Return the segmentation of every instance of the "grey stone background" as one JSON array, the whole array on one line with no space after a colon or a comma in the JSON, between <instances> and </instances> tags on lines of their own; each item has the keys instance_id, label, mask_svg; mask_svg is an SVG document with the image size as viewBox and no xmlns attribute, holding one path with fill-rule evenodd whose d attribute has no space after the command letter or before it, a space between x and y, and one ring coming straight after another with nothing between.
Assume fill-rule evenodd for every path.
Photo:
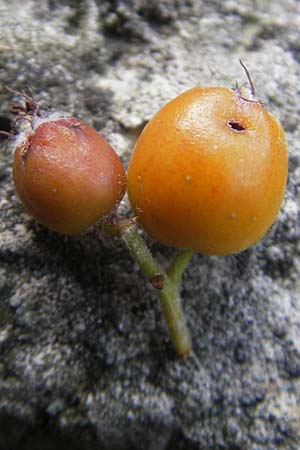
<instances>
[{"instance_id":1,"label":"grey stone background","mask_svg":"<svg viewBox=\"0 0 300 450\"><path fill-rule=\"evenodd\" d=\"M7 85L19 90L29 86L43 109L60 111L82 118L100 131L115 148L126 165L135 140L147 120L167 101L186 89L198 84L233 86L246 80L238 58L248 65L260 96L270 110L280 118L286 131L289 151L289 178L285 201L276 223L266 237L256 246L238 255L220 258L195 255L184 277L182 295L196 355L183 363L177 360L170 346L157 299L118 240L106 237L96 230L78 238L67 238L48 231L25 214L15 194L11 177L11 154L0 154L0 450L66 449L77 450L267 450L300 448L300 262L299 226L300 68L300 3L296 0L261 1L133 0L126 1L74 0L0 0L0 129L9 129L8 107L12 97L2 88ZM150 241L150 246L163 265L173 255L173 250Z\"/></svg>"}]
</instances>

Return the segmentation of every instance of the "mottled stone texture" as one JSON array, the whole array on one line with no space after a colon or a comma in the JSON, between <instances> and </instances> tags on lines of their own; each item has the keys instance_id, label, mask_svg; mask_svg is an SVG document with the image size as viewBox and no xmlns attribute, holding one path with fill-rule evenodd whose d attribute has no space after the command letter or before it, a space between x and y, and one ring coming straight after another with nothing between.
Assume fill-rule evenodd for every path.
<instances>
[{"instance_id":1,"label":"mottled stone texture","mask_svg":"<svg viewBox=\"0 0 300 450\"><path fill-rule=\"evenodd\" d=\"M290 167L287 194L277 222L261 243L239 255L220 258L195 255L183 280L182 295L196 354L185 362L179 362L171 349L155 295L118 241L104 236L96 230L77 238L61 237L37 224L25 214L15 194L11 178L10 155L0 155L0 444L0 450L70 449L75 450L295 450L300 448L300 224L299 220L300 76L300 6L297 0L260 1L140 0L0 0L0 83L19 89L29 86L42 108L70 113L95 126L116 149L126 164L135 139L145 123L162 104L184 90L197 84L235 85L246 81L238 60L242 58L249 68L261 98L281 120L287 132ZM10 94L0 89L0 128L8 130ZM164 264L174 251L150 242L154 252Z\"/></svg>"}]
</instances>

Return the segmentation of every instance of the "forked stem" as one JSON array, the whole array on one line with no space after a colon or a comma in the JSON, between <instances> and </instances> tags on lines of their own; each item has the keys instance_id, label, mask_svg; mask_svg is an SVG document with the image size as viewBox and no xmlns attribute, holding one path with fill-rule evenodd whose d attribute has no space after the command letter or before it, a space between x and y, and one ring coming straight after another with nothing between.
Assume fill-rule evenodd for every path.
<instances>
[{"instance_id":1,"label":"forked stem","mask_svg":"<svg viewBox=\"0 0 300 450\"><path fill-rule=\"evenodd\" d=\"M181 256L178 260L178 268L174 260L172 265L171 276L168 275L155 260L140 235L134 222L128 222L128 226L124 226L120 220L119 232L118 235L122 240L133 258L147 278L156 290L159 297L171 340L174 348L180 358L185 359L191 353L191 346L189 334L181 304L181 299L179 293L179 284L184 268L187 264L187 254L185 257ZM110 226L105 227L106 231L111 232ZM113 229L116 230L116 224Z\"/></svg>"},{"instance_id":2,"label":"forked stem","mask_svg":"<svg viewBox=\"0 0 300 450\"><path fill-rule=\"evenodd\" d=\"M192 256L193 256L194 252L193 250L181 250L176 254L171 263L167 271L167 273L169 277L175 284L179 284L182 278L182 276L186 268L189 263Z\"/></svg>"}]
</instances>

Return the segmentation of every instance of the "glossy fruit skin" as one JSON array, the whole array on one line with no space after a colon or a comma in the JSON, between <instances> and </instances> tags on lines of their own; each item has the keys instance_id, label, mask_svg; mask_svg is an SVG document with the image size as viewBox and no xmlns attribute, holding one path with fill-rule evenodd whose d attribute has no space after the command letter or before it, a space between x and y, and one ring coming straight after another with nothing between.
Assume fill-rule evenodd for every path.
<instances>
[{"instance_id":1,"label":"glossy fruit skin","mask_svg":"<svg viewBox=\"0 0 300 450\"><path fill-rule=\"evenodd\" d=\"M92 128L82 121L75 118L63 118L61 119L45 121L37 125L29 136L14 150L13 167L13 177L16 190L27 211L46 227L63 234L78 234L84 231L110 213L123 196L126 189L126 177L124 169L118 156L109 144Z\"/></svg>"},{"instance_id":2,"label":"glossy fruit skin","mask_svg":"<svg viewBox=\"0 0 300 450\"><path fill-rule=\"evenodd\" d=\"M267 112L260 103L242 98L238 93L223 87L196 87L180 95L162 108L145 127L136 144L130 161L128 173L128 193L133 210L146 232L156 240L175 247L186 248L212 255L224 255L241 251L255 243L263 236L274 221L280 208L285 191L287 175L287 155L284 131L277 119Z\"/></svg>"}]
</instances>

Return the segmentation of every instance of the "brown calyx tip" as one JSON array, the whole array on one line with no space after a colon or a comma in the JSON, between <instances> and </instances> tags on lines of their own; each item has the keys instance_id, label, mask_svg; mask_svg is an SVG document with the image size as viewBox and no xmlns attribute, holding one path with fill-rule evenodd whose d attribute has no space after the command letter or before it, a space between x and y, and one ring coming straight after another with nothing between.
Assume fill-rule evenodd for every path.
<instances>
[{"instance_id":1,"label":"brown calyx tip","mask_svg":"<svg viewBox=\"0 0 300 450\"><path fill-rule=\"evenodd\" d=\"M183 361L187 360L187 359L190 355L191 350L190 350L186 351L186 352L179 355L180 359Z\"/></svg>"},{"instance_id":2,"label":"brown calyx tip","mask_svg":"<svg viewBox=\"0 0 300 450\"><path fill-rule=\"evenodd\" d=\"M9 112L15 116L14 120L12 122L10 131L1 130L0 134L8 138L4 150L6 153L10 139L18 135L19 128L18 130L17 124L20 122L28 121L32 129L33 127L33 121L35 117L40 116L39 107L38 103L35 101L29 88L27 88L28 94L24 91L19 91L11 88L7 86L4 87L7 91L15 96L21 97L23 101L23 104L16 102L12 102L9 108Z\"/></svg>"},{"instance_id":3,"label":"brown calyx tip","mask_svg":"<svg viewBox=\"0 0 300 450\"><path fill-rule=\"evenodd\" d=\"M27 90L28 90L28 94L24 91L18 91L6 86L6 90L13 94L22 98L24 102L24 106L18 103L12 103L10 108L10 112L15 115L28 115L33 116L35 117L40 115L38 102L34 99L31 91L28 87Z\"/></svg>"}]
</instances>

